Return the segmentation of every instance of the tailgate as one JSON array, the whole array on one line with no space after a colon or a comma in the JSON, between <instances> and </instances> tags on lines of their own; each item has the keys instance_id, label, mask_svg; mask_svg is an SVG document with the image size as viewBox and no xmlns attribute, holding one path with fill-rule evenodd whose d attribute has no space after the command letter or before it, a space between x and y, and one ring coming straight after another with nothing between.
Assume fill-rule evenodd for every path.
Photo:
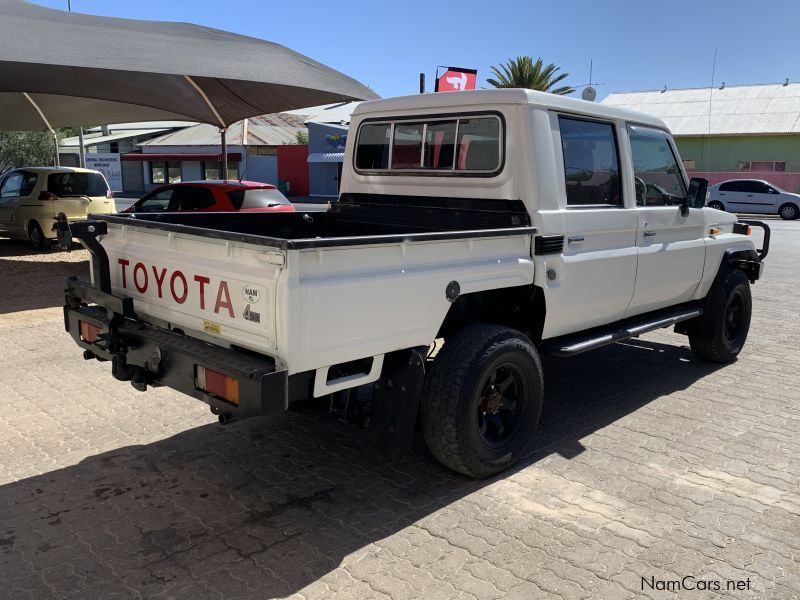
<instances>
[{"instance_id":1,"label":"tailgate","mask_svg":"<svg viewBox=\"0 0 800 600\"><path fill-rule=\"evenodd\" d=\"M201 332L200 336L222 345L232 344L276 355L276 321L275 302L277 281L285 261L285 254L281 251L237 242L178 233L109 224L108 233L100 242L108 254L111 287L114 294L133 298L135 312L139 318L153 317L164 321L171 329L180 329L189 334Z\"/></svg>"}]
</instances>

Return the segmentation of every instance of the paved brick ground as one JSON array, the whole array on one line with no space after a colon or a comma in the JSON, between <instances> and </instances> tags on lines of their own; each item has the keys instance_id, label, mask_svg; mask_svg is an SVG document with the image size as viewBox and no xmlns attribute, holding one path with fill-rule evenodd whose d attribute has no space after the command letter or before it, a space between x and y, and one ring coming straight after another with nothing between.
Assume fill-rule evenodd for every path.
<instances>
[{"instance_id":1,"label":"paved brick ground","mask_svg":"<svg viewBox=\"0 0 800 600\"><path fill-rule=\"evenodd\" d=\"M22 246L0 241L0 596L6 598L389 598L800 598L800 374L800 223L773 222L775 233L766 279L755 287L755 316L747 349L736 364L720 368L695 361L681 337L665 331L564 362L546 361L547 404L537 444L519 467L491 481L472 482L438 467L418 441L405 461L386 463L350 432L311 410L219 427L201 403L163 389L141 394L110 378L108 365L84 362L60 325L57 287L47 278L85 270L82 254L29 256ZM643 590L642 578L665 582L688 576L721 582L723 593ZM749 582L749 590L725 591L727 580ZM20 307L21 287L27 285L32 311Z\"/></svg>"}]
</instances>

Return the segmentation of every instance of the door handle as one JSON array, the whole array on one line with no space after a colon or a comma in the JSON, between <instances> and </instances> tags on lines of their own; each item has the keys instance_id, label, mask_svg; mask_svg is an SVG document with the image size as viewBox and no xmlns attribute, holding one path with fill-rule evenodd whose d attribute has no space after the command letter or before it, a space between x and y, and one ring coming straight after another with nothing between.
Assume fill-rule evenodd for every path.
<instances>
[{"instance_id":1,"label":"door handle","mask_svg":"<svg viewBox=\"0 0 800 600\"><path fill-rule=\"evenodd\" d=\"M571 236L569 237L568 238L568 242L569 244L582 242L586 240L584 236Z\"/></svg>"},{"instance_id":2,"label":"door handle","mask_svg":"<svg viewBox=\"0 0 800 600\"><path fill-rule=\"evenodd\" d=\"M649 231L644 231L643 235L645 238L649 238L657 236L656 235L656 231L648 230Z\"/></svg>"}]
</instances>

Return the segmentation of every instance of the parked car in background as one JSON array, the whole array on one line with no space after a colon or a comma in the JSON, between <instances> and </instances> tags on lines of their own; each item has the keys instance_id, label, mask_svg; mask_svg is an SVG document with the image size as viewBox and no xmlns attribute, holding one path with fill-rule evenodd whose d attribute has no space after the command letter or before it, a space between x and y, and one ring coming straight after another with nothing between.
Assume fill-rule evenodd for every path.
<instances>
[{"instance_id":1,"label":"parked car in background","mask_svg":"<svg viewBox=\"0 0 800 600\"><path fill-rule=\"evenodd\" d=\"M294 205L273 185L258 182L238 181L197 181L168 184L157 188L144 196L124 212L144 213L197 211L206 212L294 212Z\"/></svg>"},{"instance_id":2,"label":"parked car in background","mask_svg":"<svg viewBox=\"0 0 800 600\"><path fill-rule=\"evenodd\" d=\"M61 167L27 167L9 171L0 178L0 235L22 240L29 239L36 249L47 249L57 236L53 229L55 216L63 212L69 220L83 220L90 214L116 213L114 197L103 174L95 170Z\"/></svg>"},{"instance_id":3,"label":"parked car in background","mask_svg":"<svg viewBox=\"0 0 800 600\"><path fill-rule=\"evenodd\" d=\"M737 179L723 182L709 187L709 199L707 203L708 207L731 212L765 214L777 214L788 221L800 217L800 194L790 193L764 180Z\"/></svg>"}]
</instances>

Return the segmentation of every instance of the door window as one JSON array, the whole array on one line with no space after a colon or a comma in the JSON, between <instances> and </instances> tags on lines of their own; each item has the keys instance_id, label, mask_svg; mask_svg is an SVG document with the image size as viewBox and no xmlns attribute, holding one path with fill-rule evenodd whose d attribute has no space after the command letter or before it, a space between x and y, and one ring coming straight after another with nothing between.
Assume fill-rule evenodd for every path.
<instances>
[{"instance_id":1,"label":"door window","mask_svg":"<svg viewBox=\"0 0 800 600\"><path fill-rule=\"evenodd\" d=\"M153 193L149 196L147 196L138 202L134 212L163 212L168 210L174 189L167 189Z\"/></svg>"},{"instance_id":2,"label":"door window","mask_svg":"<svg viewBox=\"0 0 800 600\"><path fill-rule=\"evenodd\" d=\"M0 197L6 198L9 197L15 197L19 196L24 180L24 175L20 172L13 173L6 177L0 189Z\"/></svg>"},{"instance_id":3,"label":"door window","mask_svg":"<svg viewBox=\"0 0 800 600\"><path fill-rule=\"evenodd\" d=\"M662 206L675 205L685 201L687 194L684 180L667 134L660 130L637 126L628 126L634 171L637 206Z\"/></svg>"},{"instance_id":4,"label":"door window","mask_svg":"<svg viewBox=\"0 0 800 600\"><path fill-rule=\"evenodd\" d=\"M585 205L615 206L619 207L623 205L617 144L613 124L589 121L559 116L559 122L563 154L568 206Z\"/></svg>"},{"instance_id":5,"label":"door window","mask_svg":"<svg viewBox=\"0 0 800 600\"><path fill-rule=\"evenodd\" d=\"M213 193L210 189L201 187L176 187L173 192L171 205L169 206L169 210L174 211L184 211L203 210L212 207L215 203L215 199Z\"/></svg>"}]
</instances>

